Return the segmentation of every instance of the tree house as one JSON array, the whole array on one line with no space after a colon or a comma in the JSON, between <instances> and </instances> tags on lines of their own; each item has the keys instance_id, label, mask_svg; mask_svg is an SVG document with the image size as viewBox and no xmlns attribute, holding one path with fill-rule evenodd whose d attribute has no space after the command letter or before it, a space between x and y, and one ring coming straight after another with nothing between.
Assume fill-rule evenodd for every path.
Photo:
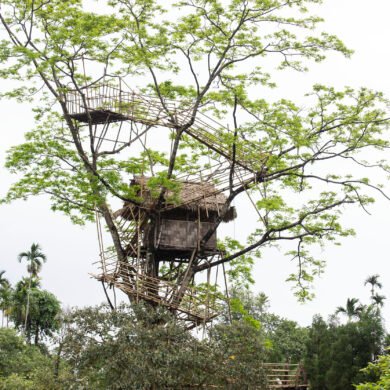
<instances>
[{"instance_id":1,"label":"tree house","mask_svg":"<svg viewBox=\"0 0 390 390\"><path fill-rule=\"evenodd\" d=\"M182 132L207 148L210 152L220 156L198 172L174 172L168 186L158 185L158 177L135 176L130 185L134 201L125 202L120 210L114 213L114 223L120 244L120 251L109 248L105 250L99 232L100 258L100 272L95 277L105 285L117 287L135 301L141 300L166 307L179 318L195 326L209 321L218 314L218 294L212 295L210 288L197 287L194 282L195 266L214 263L215 267L223 254L217 248L217 227L221 221L228 222L236 217L235 208L229 206L224 192L249 187L251 183L263 180L268 156L260 150L257 142L242 139L218 122L199 111L194 118L193 105L187 101L174 101L156 96L149 96L109 84L105 83L87 86L81 90L67 91L65 98L67 110L70 116L81 128L85 126L94 138L96 152L115 154L139 141L152 127L160 127ZM164 263L168 272L160 272L159 263ZM127 130L121 130L124 123L129 125ZM207 277L209 287L210 273Z\"/></svg>"},{"instance_id":2,"label":"tree house","mask_svg":"<svg viewBox=\"0 0 390 390\"><path fill-rule=\"evenodd\" d=\"M199 249L201 240L213 226L226 201L224 193L217 192L215 186L209 183L189 182L179 182L177 191L167 190L165 194L164 207L155 214L152 224L150 220L142 226L141 251L150 246L154 248L157 260L164 261L172 261L178 258L189 260L194 249ZM149 178L136 176L130 185L136 188L137 197L142 199L140 208L152 212L158 199L153 197L148 184ZM126 202L122 209L118 210L115 215L129 221L137 222L139 215L132 204ZM204 256L210 256L219 253L217 246L217 234L216 230L205 244L203 252ZM235 207L230 207L223 217L223 222L229 222L236 217Z\"/></svg>"}]
</instances>

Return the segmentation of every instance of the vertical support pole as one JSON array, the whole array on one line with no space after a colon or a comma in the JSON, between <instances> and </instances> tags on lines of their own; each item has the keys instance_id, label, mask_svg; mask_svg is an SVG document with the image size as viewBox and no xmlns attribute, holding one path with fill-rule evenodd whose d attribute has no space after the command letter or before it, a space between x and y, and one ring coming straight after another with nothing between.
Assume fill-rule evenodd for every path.
<instances>
[{"instance_id":1,"label":"vertical support pole","mask_svg":"<svg viewBox=\"0 0 390 390\"><path fill-rule=\"evenodd\" d=\"M122 106L123 108L122 103L122 80L120 76L119 81L119 113L122 113Z\"/></svg>"},{"instance_id":2,"label":"vertical support pole","mask_svg":"<svg viewBox=\"0 0 390 390\"><path fill-rule=\"evenodd\" d=\"M210 301L210 284L211 268L208 268L207 275L207 290L206 305L206 309L204 319L204 320L206 324L206 319L208 319L210 315L209 311Z\"/></svg>"},{"instance_id":3,"label":"vertical support pole","mask_svg":"<svg viewBox=\"0 0 390 390\"><path fill-rule=\"evenodd\" d=\"M232 317L230 304L230 300L228 288L226 275L225 266L223 262L222 264L223 271L225 286L225 293L227 298L228 304L228 312L230 324L232 324Z\"/></svg>"}]
</instances>

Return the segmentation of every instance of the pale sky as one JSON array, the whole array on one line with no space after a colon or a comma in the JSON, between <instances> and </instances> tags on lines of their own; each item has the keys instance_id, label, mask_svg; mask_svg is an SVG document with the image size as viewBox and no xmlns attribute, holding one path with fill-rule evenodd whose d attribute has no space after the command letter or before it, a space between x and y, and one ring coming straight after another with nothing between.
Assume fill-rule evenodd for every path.
<instances>
[{"instance_id":1,"label":"pale sky","mask_svg":"<svg viewBox=\"0 0 390 390\"><path fill-rule=\"evenodd\" d=\"M390 280L389 263L390 201L378 198L377 204L370 208L371 216L355 208L346 210L344 217L345 224L356 229L357 236L344 239L341 247L326 246L321 256L328 262L323 276L314 282L313 291L317 297L311 302L299 305L291 291L291 286L284 281L295 268L289 259L283 256L284 250L268 252L255 264L255 291L263 291L270 297L271 311L305 325L310 324L313 315L319 313L326 317L350 297L359 298L362 303L369 303L369 288L362 286L367 275L379 274L384 287L381 293L389 297L383 311L384 317L390 318ZM41 197L18 202L0 207L0 270L6 270L6 276L14 283L26 274L26 266L17 263L17 254L28 249L34 241L40 243L48 258L41 275L43 287L54 293L65 307L97 304L105 300L101 285L89 277L88 273L95 271L92 263L98 259L98 250L95 225L89 225L84 228L72 225L64 215L52 212L47 198ZM363 86L382 91L390 98L390 80L389 76L390 62L389 44L390 32L390 0L327 0L316 12L327 20L321 29L339 36L355 53L351 59L331 55L323 64L316 65L306 74L277 73L276 78L282 95L292 99L299 99L316 82L341 88L346 85L357 87ZM0 145L0 165L3 166L5 152L10 146L23 142L23 134L33 127L31 108L28 104L23 105L3 100L0 106L2 141ZM240 238L246 235L246 220L253 211L243 202L238 209L238 219L222 231ZM8 187L15 179L2 167L0 173L0 196L4 195Z\"/></svg>"}]
</instances>

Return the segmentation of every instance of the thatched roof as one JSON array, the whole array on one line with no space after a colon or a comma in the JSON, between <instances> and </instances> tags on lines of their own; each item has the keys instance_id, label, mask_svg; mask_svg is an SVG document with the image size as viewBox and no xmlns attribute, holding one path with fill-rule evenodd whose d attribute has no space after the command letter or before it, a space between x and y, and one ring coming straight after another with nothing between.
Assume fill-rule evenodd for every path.
<instances>
[{"instance_id":1,"label":"thatched roof","mask_svg":"<svg viewBox=\"0 0 390 390\"><path fill-rule=\"evenodd\" d=\"M215 212L219 215L226 201L226 196L222 193L211 183L203 182L176 182L177 188L173 190L167 190L165 194L165 205L171 208L195 211L199 209L207 213L211 212ZM152 195L148 182L150 178L143 176L135 176L130 185L131 186L137 186L137 195L142 199L141 206L147 209L155 206L157 200L155 194ZM235 207L230 207L223 220L227 222L236 217ZM116 215L123 215L128 206L126 203L123 209L116 211ZM158 188L158 194L161 188Z\"/></svg>"}]
</instances>

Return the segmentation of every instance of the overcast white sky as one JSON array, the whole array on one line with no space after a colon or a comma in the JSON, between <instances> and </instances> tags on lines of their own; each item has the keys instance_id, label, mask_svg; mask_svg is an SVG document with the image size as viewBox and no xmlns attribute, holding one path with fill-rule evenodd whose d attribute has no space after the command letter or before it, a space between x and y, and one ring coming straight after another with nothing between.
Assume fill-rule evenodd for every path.
<instances>
[{"instance_id":1,"label":"overcast white sky","mask_svg":"<svg viewBox=\"0 0 390 390\"><path fill-rule=\"evenodd\" d=\"M316 297L313 301L302 305L297 302L285 280L294 267L287 258L277 251L268 252L255 266L256 291L264 291L270 298L272 312L297 321L303 325L310 324L313 314L320 313L326 317L334 311L336 306L343 305L348 297L357 297L364 303L369 303L369 289L363 286L364 280L368 275L379 273L384 286L382 293L388 297L383 313L390 320L390 281L389 262L390 202L379 198L377 202L371 209L371 217L355 209L345 212L344 222L356 230L358 236L344 240L341 247L326 246L322 257L327 260L327 267L323 276L315 281L314 290ZM49 259L41 274L43 287L57 295L64 306L81 306L103 302L104 296L100 284L90 278L88 273L95 271L91 263L97 260L98 252L95 227L92 225L82 228L73 225L61 214L51 212L48 200L44 198L32 198L25 202L21 201L0 207L0 270L6 269L6 276L15 283L22 275L26 275L25 265L18 264L16 258L18 253L28 249L33 242L39 242ZM390 98L390 56L389 49L390 27L390 0L327 0L316 12L325 18L324 30L338 35L355 53L350 60L334 55L324 63L313 67L308 74L277 74L277 80L285 97L298 99L315 83L329 84L338 87L349 86L365 86L385 92ZM0 166L3 166L5 152L10 146L23 142L23 133L33 127L31 106L4 101L0 105L1 129L2 136L0 144ZM234 229L238 238L245 233L245 221L250 211L244 204L235 225L225 228L229 233ZM14 179L5 169L0 168L0 197Z\"/></svg>"}]
</instances>

